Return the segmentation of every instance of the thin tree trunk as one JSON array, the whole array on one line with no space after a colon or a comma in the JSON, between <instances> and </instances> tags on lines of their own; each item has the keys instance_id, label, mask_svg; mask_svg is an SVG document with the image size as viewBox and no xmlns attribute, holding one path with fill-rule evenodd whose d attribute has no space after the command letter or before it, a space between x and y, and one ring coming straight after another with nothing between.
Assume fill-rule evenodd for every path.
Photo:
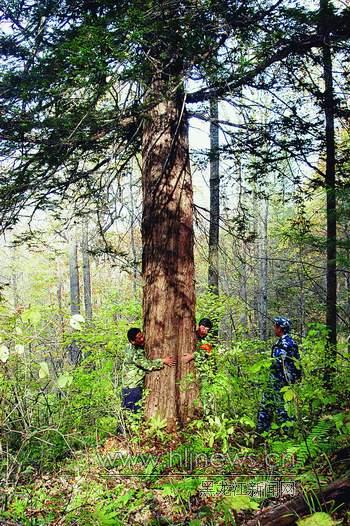
<instances>
[{"instance_id":1,"label":"thin tree trunk","mask_svg":"<svg viewBox=\"0 0 350 526\"><path fill-rule=\"evenodd\" d=\"M16 270L17 262L17 250L15 245L12 245L11 250L11 258L12 262L11 269L11 282L12 288L13 302L14 310L17 311L19 304L18 283L18 274Z\"/></svg>"},{"instance_id":2,"label":"thin tree trunk","mask_svg":"<svg viewBox=\"0 0 350 526\"><path fill-rule=\"evenodd\" d=\"M254 223L254 232L256 236L254 244L252 248L253 261L256 262L253 267L253 279L252 296L253 312L252 329L257 338L259 337L260 333L260 270L259 262L260 252L260 242L259 238L260 234L259 202L255 188L253 188L252 199Z\"/></svg>"},{"instance_id":3,"label":"thin tree trunk","mask_svg":"<svg viewBox=\"0 0 350 526\"><path fill-rule=\"evenodd\" d=\"M325 87L324 96L324 103L326 127L326 171L325 178L326 198L327 220L327 293L326 322L328 329L328 333L326 355L325 384L330 388L332 381L332 375L336 358L337 328L337 284L336 261L336 246L337 240L336 223L336 206L335 151L334 110L334 100L332 58L330 43L329 30L327 27L327 13L329 9L329 4L328 0L320 0L321 22L321 30L324 36L324 43L322 51L323 55L323 70Z\"/></svg>"},{"instance_id":4,"label":"thin tree trunk","mask_svg":"<svg viewBox=\"0 0 350 526\"><path fill-rule=\"evenodd\" d=\"M84 297L85 315L87 320L92 320L92 298L91 281L90 258L89 258L88 221L87 220L83 222L82 229L82 240L81 245L82 255L82 259L83 267L82 265L83 275L83 285Z\"/></svg>"},{"instance_id":5,"label":"thin tree trunk","mask_svg":"<svg viewBox=\"0 0 350 526\"><path fill-rule=\"evenodd\" d=\"M269 204L268 200L266 198L263 202L262 211L262 218L260 230L259 253L260 273L259 280L260 284L259 299L259 327L260 337L263 341L267 339L267 313L268 291L268 226Z\"/></svg>"},{"instance_id":6,"label":"thin tree trunk","mask_svg":"<svg viewBox=\"0 0 350 526\"><path fill-rule=\"evenodd\" d=\"M345 275L345 282L346 298L346 307L347 317L348 323L350 320L350 272L346 272ZM346 247L347 245L346 254L346 259L349 263L350 259L350 234L348 224L346 227L346 234L345 232L346 240ZM348 348L348 352L350 352L350 337L349 335L347 340Z\"/></svg>"},{"instance_id":7,"label":"thin tree trunk","mask_svg":"<svg viewBox=\"0 0 350 526\"><path fill-rule=\"evenodd\" d=\"M133 261L133 292L135 297L137 291L137 283L138 271L137 256L135 240L135 226L136 222L133 189L133 164L131 164L129 175L129 181L130 203L130 238L131 246Z\"/></svg>"},{"instance_id":8,"label":"thin tree trunk","mask_svg":"<svg viewBox=\"0 0 350 526\"><path fill-rule=\"evenodd\" d=\"M60 257L57 257L56 261L56 265L57 287L57 299L58 305L59 315L61 330L62 336L64 333L64 325L63 304L63 284L62 267Z\"/></svg>"},{"instance_id":9,"label":"thin tree trunk","mask_svg":"<svg viewBox=\"0 0 350 526\"><path fill-rule=\"evenodd\" d=\"M69 249L69 260L70 282L70 310L72 315L76 314L80 314L80 290L79 279L78 256L78 245L75 231L70 240Z\"/></svg>"},{"instance_id":10,"label":"thin tree trunk","mask_svg":"<svg viewBox=\"0 0 350 526\"><path fill-rule=\"evenodd\" d=\"M248 303L247 276L247 261L246 246L244 240L241 240L240 243L241 250L239 260L241 264L241 268L239 274L239 295L242 300L243 304L242 310L241 312L240 321L243 327L247 330L248 326L248 312L247 307Z\"/></svg>"},{"instance_id":11,"label":"thin tree trunk","mask_svg":"<svg viewBox=\"0 0 350 526\"><path fill-rule=\"evenodd\" d=\"M79 279L78 256L78 246L75 229L74 229L69 245L69 263L70 285L70 309L71 315L80 314L80 290ZM69 359L70 363L74 365L78 365L81 358L81 352L75 341L72 341L68 347Z\"/></svg>"},{"instance_id":12,"label":"thin tree trunk","mask_svg":"<svg viewBox=\"0 0 350 526\"><path fill-rule=\"evenodd\" d=\"M210 102L210 215L209 238L209 257L208 280L208 285L211 291L215 294L219 295L219 228L220 206L220 185L219 162L219 139L218 116L218 98L213 98Z\"/></svg>"},{"instance_id":13,"label":"thin tree trunk","mask_svg":"<svg viewBox=\"0 0 350 526\"><path fill-rule=\"evenodd\" d=\"M198 397L198 384L192 380L189 385L184 386L184 379L189 373L193 373L194 363L184 364L181 359L182 355L193 351L194 341L195 298L194 285L192 186L189 162L188 127L184 104L184 97L179 89L175 99L169 101L165 99L166 87L161 78L152 81L152 96L164 99L153 106L144 125L143 136L143 214L142 225L143 247L143 276L144 280L143 303L144 327L146 338L146 353L151 359L173 355L178 359L177 367L165 367L161 370L148 375L146 379L146 387L149 391L145 411L146 419L156 415L166 420L168 429L173 430L178 423L183 424L194 415L195 401Z\"/></svg>"},{"instance_id":14,"label":"thin tree trunk","mask_svg":"<svg viewBox=\"0 0 350 526\"><path fill-rule=\"evenodd\" d=\"M305 303L305 275L302 269L302 264L304 257L302 244L299 247L299 261L298 270L299 286L300 290L299 295L299 310L300 308L299 317L299 327L300 327L299 331L300 335L304 337L306 334L306 325L305 318L306 320Z\"/></svg>"}]
</instances>

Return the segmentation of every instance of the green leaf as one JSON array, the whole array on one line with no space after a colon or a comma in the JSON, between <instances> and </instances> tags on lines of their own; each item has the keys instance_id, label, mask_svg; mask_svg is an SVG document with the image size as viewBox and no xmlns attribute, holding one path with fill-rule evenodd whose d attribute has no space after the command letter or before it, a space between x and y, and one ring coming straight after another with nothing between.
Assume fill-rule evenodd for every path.
<instances>
[{"instance_id":1,"label":"green leaf","mask_svg":"<svg viewBox=\"0 0 350 526\"><path fill-rule=\"evenodd\" d=\"M295 395L292 389L286 389L283 395L285 402L289 402L295 399Z\"/></svg>"},{"instance_id":2,"label":"green leaf","mask_svg":"<svg viewBox=\"0 0 350 526\"><path fill-rule=\"evenodd\" d=\"M246 416L245 416L240 419L240 423L243 423L241 424L246 425L251 428L255 428L255 423L250 417Z\"/></svg>"},{"instance_id":3,"label":"green leaf","mask_svg":"<svg viewBox=\"0 0 350 526\"><path fill-rule=\"evenodd\" d=\"M48 364L45 362L40 362L39 377L41 379L43 379L49 376L50 374Z\"/></svg>"},{"instance_id":4,"label":"green leaf","mask_svg":"<svg viewBox=\"0 0 350 526\"><path fill-rule=\"evenodd\" d=\"M7 346L3 345L1 345L0 348L0 360L4 363L6 363L9 357L9 350Z\"/></svg>"},{"instance_id":5,"label":"green leaf","mask_svg":"<svg viewBox=\"0 0 350 526\"><path fill-rule=\"evenodd\" d=\"M329 514L322 512L317 512L309 516L298 520L297 523L298 526L332 526L336 524L336 523Z\"/></svg>"},{"instance_id":6,"label":"green leaf","mask_svg":"<svg viewBox=\"0 0 350 526\"><path fill-rule=\"evenodd\" d=\"M24 322L28 322L33 325L35 326L36 325L40 322L41 318L41 314L39 310L38 309L33 307L24 312L21 316L21 318Z\"/></svg>"},{"instance_id":7,"label":"green leaf","mask_svg":"<svg viewBox=\"0 0 350 526\"><path fill-rule=\"evenodd\" d=\"M67 386L71 385L73 379L72 375L70 375L66 373L64 373L57 378L57 384L59 388L63 389Z\"/></svg>"},{"instance_id":8,"label":"green leaf","mask_svg":"<svg viewBox=\"0 0 350 526\"><path fill-rule=\"evenodd\" d=\"M80 325L85 322L85 318L81 315L79 314L75 314L70 318L70 322L69 322L71 327L76 330L81 330L82 326Z\"/></svg>"},{"instance_id":9,"label":"green leaf","mask_svg":"<svg viewBox=\"0 0 350 526\"><path fill-rule=\"evenodd\" d=\"M225 501L230 508L238 512L238 511L243 510L255 510L259 508L259 507L258 503L251 499L249 496L245 495L237 495L235 496L225 497Z\"/></svg>"},{"instance_id":10,"label":"green leaf","mask_svg":"<svg viewBox=\"0 0 350 526\"><path fill-rule=\"evenodd\" d=\"M259 363L255 363L253 366L252 365L249 369L250 372L254 374L255 373L259 372L263 366L262 362L257 362Z\"/></svg>"},{"instance_id":11,"label":"green leaf","mask_svg":"<svg viewBox=\"0 0 350 526\"><path fill-rule=\"evenodd\" d=\"M24 345L20 344L16 344L18 345L15 345L15 352L19 355L23 355L25 351L25 349Z\"/></svg>"}]
</instances>

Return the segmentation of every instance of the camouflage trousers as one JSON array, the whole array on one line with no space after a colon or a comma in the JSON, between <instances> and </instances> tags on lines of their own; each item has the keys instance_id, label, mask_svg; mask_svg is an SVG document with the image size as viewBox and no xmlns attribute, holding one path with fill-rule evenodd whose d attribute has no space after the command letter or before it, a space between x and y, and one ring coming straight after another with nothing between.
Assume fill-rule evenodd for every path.
<instances>
[{"instance_id":1,"label":"camouflage trousers","mask_svg":"<svg viewBox=\"0 0 350 526\"><path fill-rule=\"evenodd\" d=\"M257 432L267 431L270 429L274 413L276 413L276 419L279 424L293 420L289 416L284 406L284 402L283 395L280 390L284 385L275 385L271 384L263 394L258 414L257 425Z\"/></svg>"}]
</instances>

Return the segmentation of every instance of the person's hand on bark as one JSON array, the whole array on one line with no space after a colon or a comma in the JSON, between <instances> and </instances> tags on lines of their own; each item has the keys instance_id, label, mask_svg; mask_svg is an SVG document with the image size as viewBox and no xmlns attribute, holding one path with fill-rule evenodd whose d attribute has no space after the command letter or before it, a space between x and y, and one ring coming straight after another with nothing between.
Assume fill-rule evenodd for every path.
<instances>
[{"instance_id":1,"label":"person's hand on bark","mask_svg":"<svg viewBox=\"0 0 350 526\"><path fill-rule=\"evenodd\" d=\"M163 364L171 367L176 365L176 361L172 356L168 356L163 359Z\"/></svg>"},{"instance_id":2,"label":"person's hand on bark","mask_svg":"<svg viewBox=\"0 0 350 526\"><path fill-rule=\"evenodd\" d=\"M188 354L184 354L182 359L184 363L189 363L192 359L193 361L194 355L193 353L192 353L186 353Z\"/></svg>"}]
</instances>

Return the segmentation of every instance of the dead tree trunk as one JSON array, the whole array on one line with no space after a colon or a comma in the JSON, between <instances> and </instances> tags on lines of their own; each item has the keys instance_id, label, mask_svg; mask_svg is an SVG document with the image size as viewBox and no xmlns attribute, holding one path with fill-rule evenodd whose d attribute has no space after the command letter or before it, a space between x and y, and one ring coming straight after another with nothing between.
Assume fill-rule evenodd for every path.
<instances>
[{"instance_id":1,"label":"dead tree trunk","mask_svg":"<svg viewBox=\"0 0 350 526\"><path fill-rule=\"evenodd\" d=\"M184 364L181 358L183 354L192 352L194 343L195 296L194 285L192 186L189 161L188 128L183 92L178 89L174 99L167 100L165 82L159 78L152 81L152 94L159 100L149 112L148 117L144 124L142 157L143 203L142 233L143 241L143 276L144 280L143 303L144 327L146 338L146 353L151 358L164 357L170 354L178 358L177 368L166 367L159 371L150 373L146 380L146 387L149 391L145 413L147 419L157 414L167 420L168 430L174 429L177 423L184 424L194 414L195 402L198 397L198 387L195 381L184 387L184 379L189 373L193 373L193 363Z\"/></svg>"},{"instance_id":2,"label":"dead tree trunk","mask_svg":"<svg viewBox=\"0 0 350 526\"><path fill-rule=\"evenodd\" d=\"M307 499L302 495L296 497L290 501L271 508L266 509L262 512L257 514L255 518L246 522L244 526L290 526L294 525L300 516L306 515L310 514L310 508L309 504L310 500L320 504L322 509L326 511L328 507L334 509L341 505L350 503L350 479L342 479L331 484L320 493L309 495Z\"/></svg>"}]
</instances>

